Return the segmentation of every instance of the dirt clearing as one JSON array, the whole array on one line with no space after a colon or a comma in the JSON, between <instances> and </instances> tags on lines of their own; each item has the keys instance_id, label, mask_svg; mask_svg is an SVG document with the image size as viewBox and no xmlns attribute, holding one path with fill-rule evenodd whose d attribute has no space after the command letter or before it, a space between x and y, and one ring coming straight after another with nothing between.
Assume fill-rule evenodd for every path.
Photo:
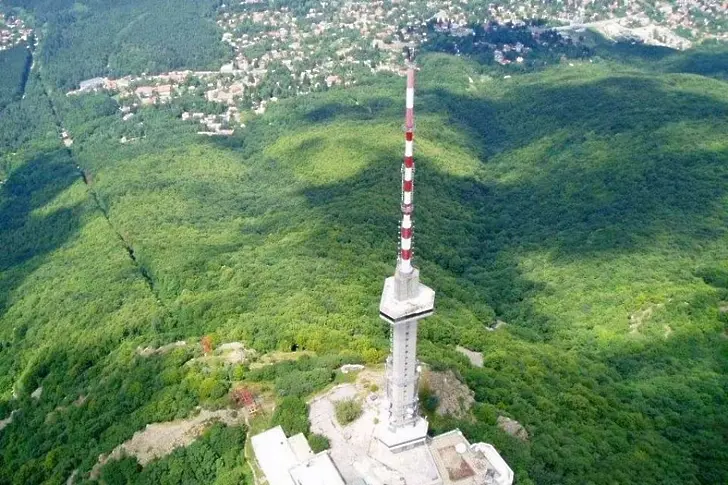
<instances>
[{"instance_id":1,"label":"dirt clearing","mask_svg":"<svg viewBox=\"0 0 728 485\"><path fill-rule=\"evenodd\" d=\"M244 422L244 412L230 409L214 411L201 410L199 414L191 418L169 422L148 424L144 430L136 432L131 439L118 446L108 455L101 455L91 474L92 479L98 478L102 466L110 460L117 460L125 456L133 456L143 466L155 459L168 455L177 448L188 446L203 432L215 422L219 421L231 426Z\"/></svg>"},{"instance_id":2,"label":"dirt clearing","mask_svg":"<svg viewBox=\"0 0 728 485\"><path fill-rule=\"evenodd\" d=\"M483 354L480 352L472 351L464 347L460 346L456 346L456 350L467 357L472 365L476 367L483 367Z\"/></svg>"},{"instance_id":3,"label":"dirt clearing","mask_svg":"<svg viewBox=\"0 0 728 485\"><path fill-rule=\"evenodd\" d=\"M422 385L427 386L438 399L437 413L441 415L450 415L459 418L465 418L469 416L470 410L475 402L474 393L466 384L462 383L452 371L438 372L427 370L422 374Z\"/></svg>"},{"instance_id":4,"label":"dirt clearing","mask_svg":"<svg viewBox=\"0 0 728 485\"><path fill-rule=\"evenodd\" d=\"M12 423L14 415L17 411L13 411L8 417L2 420L0 420L0 431Z\"/></svg>"}]
</instances>

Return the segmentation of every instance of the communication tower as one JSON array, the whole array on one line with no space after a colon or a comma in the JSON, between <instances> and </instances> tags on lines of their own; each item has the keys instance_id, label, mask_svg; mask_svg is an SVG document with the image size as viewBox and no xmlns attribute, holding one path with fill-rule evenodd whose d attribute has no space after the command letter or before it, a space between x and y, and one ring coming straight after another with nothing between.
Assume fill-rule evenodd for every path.
<instances>
[{"instance_id":1,"label":"communication tower","mask_svg":"<svg viewBox=\"0 0 728 485\"><path fill-rule=\"evenodd\" d=\"M433 314L435 291L419 282L419 269L412 265L414 229L414 187L415 165L413 154L415 125L414 111L415 66L410 53L407 69L405 124L405 151L402 165L401 214L399 250L394 276L386 278L380 304L380 316L391 325L391 350L386 365L386 385L385 426L380 426L376 436L393 451L403 450L425 442L428 425L427 421L418 413L418 384L420 369L417 359L417 330L419 320Z\"/></svg>"}]
</instances>

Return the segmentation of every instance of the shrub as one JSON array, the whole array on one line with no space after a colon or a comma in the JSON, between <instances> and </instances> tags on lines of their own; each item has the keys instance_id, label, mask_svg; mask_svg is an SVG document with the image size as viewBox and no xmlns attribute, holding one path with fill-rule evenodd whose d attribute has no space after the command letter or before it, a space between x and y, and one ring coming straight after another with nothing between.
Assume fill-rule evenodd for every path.
<instances>
[{"instance_id":1,"label":"shrub","mask_svg":"<svg viewBox=\"0 0 728 485\"><path fill-rule=\"evenodd\" d=\"M434 413L439 405L439 399L429 387L425 385L420 387L419 393L419 397L422 408L428 413Z\"/></svg>"},{"instance_id":2,"label":"shrub","mask_svg":"<svg viewBox=\"0 0 728 485\"><path fill-rule=\"evenodd\" d=\"M287 396L281 399L274 412L271 421L271 426L281 425L287 436L291 436L300 433L308 433L309 426L308 417L308 407L302 399L292 396Z\"/></svg>"},{"instance_id":3,"label":"shrub","mask_svg":"<svg viewBox=\"0 0 728 485\"><path fill-rule=\"evenodd\" d=\"M335 408L337 421L343 426L347 425L357 419L362 413L362 407L361 403L353 399L348 399L336 403Z\"/></svg>"},{"instance_id":4,"label":"shrub","mask_svg":"<svg viewBox=\"0 0 728 485\"><path fill-rule=\"evenodd\" d=\"M330 448L330 443L327 437L319 434L311 434L308 438L309 444L314 453L318 453L322 451L326 450Z\"/></svg>"}]
</instances>

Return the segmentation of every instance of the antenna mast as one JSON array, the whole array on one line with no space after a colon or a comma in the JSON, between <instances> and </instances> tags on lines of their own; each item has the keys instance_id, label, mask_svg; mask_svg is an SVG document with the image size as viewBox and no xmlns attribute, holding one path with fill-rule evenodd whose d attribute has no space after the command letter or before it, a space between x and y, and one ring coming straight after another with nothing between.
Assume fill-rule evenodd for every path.
<instances>
[{"instance_id":1,"label":"antenna mast","mask_svg":"<svg viewBox=\"0 0 728 485\"><path fill-rule=\"evenodd\" d=\"M413 251L412 247L413 237L413 215L414 207L413 203L414 175L415 171L413 153L414 129L414 100L415 68L411 49L408 55L405 120L405 152L402 167L402 181L401 210L402 214L400 236L400 249L398 271L407 274L411 273L413 268L411 262Z\"/></svg>"}]
</instances>

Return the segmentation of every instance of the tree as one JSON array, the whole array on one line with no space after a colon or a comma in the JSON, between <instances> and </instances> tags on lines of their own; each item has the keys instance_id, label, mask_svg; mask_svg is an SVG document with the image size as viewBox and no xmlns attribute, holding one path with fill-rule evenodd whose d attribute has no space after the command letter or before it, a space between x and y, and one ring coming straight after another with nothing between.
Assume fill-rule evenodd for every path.
<instances>
[{"instance_id":1,"label":"tree","mask_svg":"<svg viewBox=\"0 0 728 485\"><path fill-rule=\"evenodd\" d=\"M341 400L335 404L335 412L337 420L340 425L344 426L352 422L361 416L362 412L362 404L357 400L353 399Z\"/></svg>"},{"instance_id":2,"label":"tree","mask_svg":"<svg viewBox=\"0 0 728 485\"><path fill-rule=\"evenodd\" d=\"M213 349L213 344L212 339L208 334L201 339L201 343L203 350L203 354L207 355L211 353Z\"/></svg>"},{"instance_id":3,"label":"tree","mask_svg":"<svg viewBox=\"0 0 728 485\"><path fill-rule=\"evenodd\" d=\"M308 433L309 426L308 415L308 406L300 397L286 396L280 400L275 410L271 419L271 426L281 425L287 436L291 436L300 433Z\"/></svg>"}]
</instances>

